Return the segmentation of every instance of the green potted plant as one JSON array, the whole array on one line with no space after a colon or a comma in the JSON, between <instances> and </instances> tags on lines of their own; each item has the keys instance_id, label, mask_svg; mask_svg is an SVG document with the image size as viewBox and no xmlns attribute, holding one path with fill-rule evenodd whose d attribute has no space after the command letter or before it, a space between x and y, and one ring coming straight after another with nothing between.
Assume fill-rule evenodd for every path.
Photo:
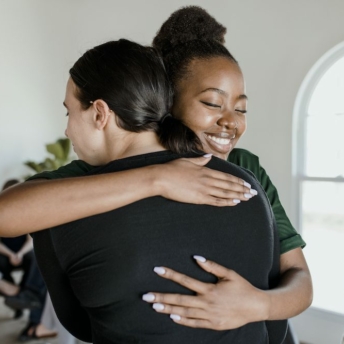
<instances>
[{"instance_id":1,"label":"green potted plant","mask_svg":"<svg viewBox=\"0 0 344 344\"><path fill-rule=\"evenodd\" d=\"M28 161L24 163L24 164L35 171L37 173L54 170L64 165L69 162L70 141L67 137L62 139L58 139L55 143L46 144L46 148L47 152L51 154L52 157L47 157L44 161L37 163L38 162Z\"/></svg>"}]
</instances>

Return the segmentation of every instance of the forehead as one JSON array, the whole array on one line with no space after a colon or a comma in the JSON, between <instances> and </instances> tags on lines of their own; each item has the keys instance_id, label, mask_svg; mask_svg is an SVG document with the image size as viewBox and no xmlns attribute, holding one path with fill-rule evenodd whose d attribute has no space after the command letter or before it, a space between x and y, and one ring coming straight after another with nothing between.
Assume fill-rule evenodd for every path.
<instances>
[{"instance_id":1,"label":"forehead","mask_svg":"<svg viewBox=\"0 0 344 344\"><path fill-rule=\"evenodd\" d=\"M65 104L66 104L70 107L80 104L79 103L75 95L77 90L75 84L71 78L70 76L67 82L65 96Z\"/></svg>"},{"instance_id":2,"label":"forehead","mask_svg":"<svg viewBox=\"0 0 344 344\"><path fill-rule=\"evenodd\" d=\"M215 57L208 59L196 59L190 62L188 69L188 75L180 82L183 92L187 92L194 95L199 93L208 88L217 88L222 90L231 95L244 94L245 92L245 85L243 76L240 68L235 62L223 57Z\"/></svg>"},{"instance_id":3,"label":"forehead","mask_svg":"<svg viewBox=\"0 0 344 344\"><path fill-rule=\"evenodd\" d=\"M75 85L72 79L70 78L72 77L69 77L66 85L66 97L69 97L74 95L75 89Z\"/></svg>"}]
</instances>

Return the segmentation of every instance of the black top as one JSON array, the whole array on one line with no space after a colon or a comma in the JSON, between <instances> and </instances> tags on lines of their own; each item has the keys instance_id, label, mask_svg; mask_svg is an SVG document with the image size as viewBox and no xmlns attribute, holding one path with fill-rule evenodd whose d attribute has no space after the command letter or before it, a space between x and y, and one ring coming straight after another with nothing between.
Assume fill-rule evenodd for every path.
<instances>
[{"instance_id":1,"label":"black top","mask_svg":"<svg viewBox=\"0 0 344 344\"><path fill-rule=\"evenodd\" d=\"M16 253L21 249L26 241L26 235L21 235L23 236L20 236L12 238L1 238L1 242L12 251Z\"/></svg>"},{"instance_id":2,"label":"black top","mask_svg":"<svg viewBox=\"0 0 344 344\"><path fill-rule=\"evenodd\" d=\"M198 254L234 270L259 289L267 289L276 284L279 273L279 247L273 215L265 193L252 174L232 164L213 157L207 167L227 172L242 178L258 190L258 196L235 207L217 207L179 203L160 197L148 198L124 207L33 234L36 256L49 290L57 314L62 324L75 336L85 341L91 341L95 344L120 343L184 344L197 343L255 343L278 344L282 342L287 322L260 322L252 323L235 330L217 331L185 327L174 323L167 315L156 313L149 304L141 300L141 296L148 291L191 294L189 290L156 275L153 271L154 266L166 266L206 282L216 282L215 277L202 270L192 259L193 254ZM181 157L168 151L162 151L118 160L96 170L92 174L107 173L166 162Z\"/></svg>"}]
</instances>

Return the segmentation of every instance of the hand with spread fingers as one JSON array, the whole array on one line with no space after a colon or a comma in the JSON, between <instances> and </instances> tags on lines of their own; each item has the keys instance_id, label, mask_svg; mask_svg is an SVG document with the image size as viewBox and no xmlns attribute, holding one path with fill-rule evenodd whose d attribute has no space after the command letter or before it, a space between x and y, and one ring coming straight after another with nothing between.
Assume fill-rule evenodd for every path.
<instances>
[{"instance_id":1,"label":"hand with spread fingers","mask_svg":"<svg viewBox=\"0 0 344 344\"><path fill-rule=\"evenodd\" d=\"M196 295L167 294L152 292L143 295L142 299L147 302L152 303L155 311L162 313L169 314L172 320L181 325L197 328L205 328L217 330L227 330L237 328L251 322L264 320L268 319L270 301L268 295L253 286L246 280L234 271L226 268L214 262L207 260L200 256L193 256L201 268L217 277L219 281L215 284L202 282L165 267L157 267L153 270L162 277L175 282L195 292Z\"/></svg>"}]
</instances>

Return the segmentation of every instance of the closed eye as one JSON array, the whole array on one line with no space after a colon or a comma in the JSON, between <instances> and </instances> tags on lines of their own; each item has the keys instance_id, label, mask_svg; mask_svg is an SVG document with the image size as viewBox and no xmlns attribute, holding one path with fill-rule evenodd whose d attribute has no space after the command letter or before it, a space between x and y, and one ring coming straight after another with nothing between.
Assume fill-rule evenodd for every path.
<instances>
[{"instance_id":1,"label":"closed eye","mask_svg":"<svg viewBox=\"0 0 344 344\"><path fill-rule=\"evenodd\" d=\"M217 108L221 108L221 106L216 104L211 103L203 101L200 102L208 106Z\"/></svg>"},{"instance_id":2,"label":"closed eye","mask_svg":"<svg viewBox=\"0 0 344 344\"><path fill-rule=\"evenodd\" d=\"M69 112L68 113L67 111L66 116L69 116Z\"/></svg>"},{"instance_id":3,"label":"closed eye","mask_svg":"<svg viewBox=\"0 0 344 344\"><path fill-rule=\"evenodd\" d=\"M235 111L242 113L242 114L246 114L247 112L247 110L242 110L236 109Z\"/></svg>"}]
</instances>

